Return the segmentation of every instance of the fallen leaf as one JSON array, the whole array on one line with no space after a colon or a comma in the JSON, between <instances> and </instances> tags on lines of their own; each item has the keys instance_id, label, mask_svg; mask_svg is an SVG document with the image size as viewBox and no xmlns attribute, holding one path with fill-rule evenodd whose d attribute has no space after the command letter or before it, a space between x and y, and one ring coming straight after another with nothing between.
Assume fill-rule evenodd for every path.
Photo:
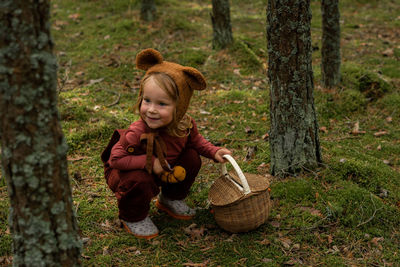
<instances>
[{"instance_id":1,"label":"fallen leaf","mask_svg":"<svg viewBox=\"0 0 400 267\"><path fill-rule=\"evenodd\" d=\"M389 116L385 119L388 123L391 123L392 122L392 118L393 117Z\"/></svg>"},{"instance_id":2,"label":"fallen leaf","mask_svg":"<svg viewBox=\"0 0 400 267\"><path fill-rule=\"evenodd\" d=\"M74 13L76 14L72 14L67 17L71 19L74 21L77 21L79 19L81 15L78 13Z\"/></svg>"},{"instance_id":3,"label":"fallen leaf","mask_svg":"<svg viewBox=\"0 0 400 267\"><path fill-rule=\"evenodd\" d=\"M279 237L279 240L284 248L286 249L290 249L290 244L291 246L292 242L289 238L285 237L281 237L280 239Z\"/></svg>"},{"instance_id":4,"label":"fallen leaf","mask_svg":"<svg viewBox=\"0 0 400 267\"><path fill-rule=\"evenodd\" d=\"M358 130L360 129L359 122L357 121L354 125L352 130L351 133L351 134L356 135L360 134L364 134L367 132Z\"/></svg>"},{"instance_id":5,"label":"fallen leaf","mask_svg":"<svg viewBox=\"0 0 400 267\"><path fill-rule=\"evenodd\" d=\"M388 134L388 132L383 130L384 131L379 131L374 133L373 135L376 137L378 137Z\"/></svg>"},{"instance_id":6,"label":"fallen leaf","mask_svg":"<svg viewBox=\"0 0 400 267\"><path fill-rule=\"evenodd\" d=\"M76 156L71 157L73 156L67 156L67 160L70 161L77 161L88 158L87 156L75 155Z\"/></svg>"},{"instance_id":7,"label":"fallen leaf","mask_svg":"<svg viewBox=\"0 0 400 267\"><path fill-rule=\"evenodd\" d=\"M319 128L320 131L324 133L328 133L327 127L323 126Z\"/></svg>"},{"instance_id":8,"label":"fallen leaf","mask_svg":"<svg viewBox=\"0 0 400 267\"><path fill-rule=\"evenodd\" d=\"M254 158L258 149L257 146L253 146L251 147L247 147L246 150L247 151L244 161L249 161Z\"/></svg>"},{"instance_id":9,"label":"fallen leaf","mask_svg":"<svg viewBox=\"0 0 400 267\"><path fill-rule=\"evenodd\" d=\"M262 262L266 263L270 263L274 261L273 260L269 258L264 258L263 257Z\"/></svg>"},{"instance_id":10,"label":"fallen leaf","mask_svg":"<svg viewBox=\"0 0 400 267\"><path fill-rule=\"evenodd\" d=\"M200 114L206 115L210 115L211 113L207 111L203 110L200 110Z\"/></svg>"},{"instance_id":11,"label":"fallen leaf","mask_svg":"<svg viewBox=\"0 0 400 267\"><path fill-rule=\"evenodd\" d=\"M379 152L382 148L381 145L378 145L377 149Z\"/></svg>"},{"instance_id":12,"label":"fallen leaf","mask_svg":"<svg viewBox=\"0 0 400 267\"><path fill-rule=\"evenodd\" d=\"M102 254L105 255L110 255L109 247L107 246L105 247L103 247L103 249Z\"/></svg>"},{"instance_id":13,"label":"fallen leaf","mask_svg":"<svg viewBox=\"0 0 400 267\"><path fill-rule=\"evenodd\" d=\"M376 237L372 238L370 242L376 246L377 248L378 246L378 249L382 250L383 248L381 244L378 242L381 242L385 239L382 237Z\"/></svg>"},{"instance_id":14,"label":"fallen leaf","mask_svg":"<svg viewBox=\"0 0 400 267\"><path fill-rule=\"evenodd\" d=\"M292 248L294 250L299 250L301 246L299 246L301 245L297 243L293 245Z\"/></svg>"},{"instance_id":15,"label":"fallen leaf","mask_svg":"<svg viewBox=\"0 0 400 267\"><path fill-rule=\"evenodd\" d=\"M259 241L259 244L264 245L270 245L271 243L271 241L267 239L263 239L265 240Z\"/></svg>"},{"instance_id":16,"label":"fallen leaf","mask_svg":"<svg viewBox=\"0 0 400 267\"><path fill-rule=\"evenodd\" d=\"M280 227L280 223L276 221L272 221L271 220L270 225L275 228L279 228Z\"/></svg>"},{"instance_id":17,"label":"fallen leaf","mask_svg":"<svg viewBox=\"0 0 400 267\"><path fill-rule=\"evenodd\" d=\"M245 127L245 131L247 134L251 134L254 133L254 130L253 130L248 126Z\"/></svg>"},{"instance_id":18,"label":"fallen leaf","mask_svg":"<svg viewBox=\"0 0 400 267\"><path fill-rule=\"evenodd\" d=\"M291 259L289 260L285 262L284 261L284 265L287 265L292 266L297 264L298 262L298 261L294 259Z\"/></svg>"},{"instance_id":19,"label":"fallen leaf","mask_svg":"<svg viewBox=\"0 0 400 267\"><path fill-rule=\"evenodd\" d=\"M203 236L206 229L203 225L198 228L197 229L197 224L194 223L188 226L189 227L184 228L184 232L189 235L192 239L198 239L202 237Z\"/></svg>"},{"instance_id":20,"label":"fallen leaf","mask_svg":"<svg viewBox=\"0 0 400 267\"><path fill-rule=\"evenodd\" d=\"M394 50L393 48L390 48L386 49L386 50L382 52L382 55L386 57L390 57L394 55Z\"/></svg>"},{"instance_id":21,"label":"fallen leaf","mask_svg":"<svg viewBox=\"0 0 400 267\"><path fill-rule=\"evenodd\" d=\"M267 133L263 135L262 138L263 140L267 141L269 137L269 133Z\"/></svg>"},{"instance_id":22,"label":"fallen leaf","mask_svg":"<svg viewBox=\"0 0 400 267\"><path fill-rule=\"evenodd\" d=\"M313 208L307 207L301 207L298 209L309 212L311 215L320 216L318 217L323 217L323 216L319 210Z\"/></svg>"},{"instance_id":23,"label":"fallen leaf","mask_svg":"<svg viewBox=\"0 0 400 267\"><path fill-rule=\"evenodd\" d=\"M328 235L327 239L328 237L328 244L331 244L333 242L333 238L332 235Z\"/></svg>"},{"instance_id":24,"label":"fallen leaf","mask_svg":"<svg viewBox=\"0 0 400 267\"><path fill-rule=\"evenodd\" d=\"M98 79L91 79L89 82L88 86L94 85L94 84L102 82L104 79L105 78L100 78Z\"/></svg>"}]
</instances>

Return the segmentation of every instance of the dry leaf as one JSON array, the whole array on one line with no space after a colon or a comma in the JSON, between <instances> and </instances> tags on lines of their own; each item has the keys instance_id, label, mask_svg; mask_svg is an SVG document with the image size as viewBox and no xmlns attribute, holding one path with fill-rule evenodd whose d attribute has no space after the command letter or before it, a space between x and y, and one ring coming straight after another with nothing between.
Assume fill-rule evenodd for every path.
<instances>
[{"instance_id":1,"label":"dry leaf","mask_svg":"<svg viewBox=\"0 0 400 267\"><path fill-rule=\"evenodd\" d=\"M276 221L272 221L271 220L270 225L275 228L279 228L280 227L280 223Z\"/></svg>"},{"instance_id":2,"label":"dry leaf","mask_svg":"<svg viewBox=\"0 0 400 267\"><path fill-rule=\"evenodd\" d=\"M382 53L383 56L390 57L394 55L394 50L393 48L389 48L384 51Z\"/></svg>"},{"instance_id":3,"label":"dry leaf","mask_svg":"<svg viewBox=\"0 0 400 267\"><path fill-rule=\"evenodd\" d=\"M366 133L365 131L361 131L359 130L360 126L359 127L359 122L357 121L354 125L352 130L351 133L352 134L356 135L360 134L364 134Z\"/></svg>"},{"instance_id":4,"label":"dry leaf","mask_svg":"<svg viewBox=\"0 0 400 267\"><path fill-rule=\"evenodd\" d=\"M377 149L379 152L382 148L381 145L378 145Z\"/></svg>"},{"instance_id":5,"label":"dry leaf","mask_svg":"<svg viewBox=\"0 0 400 267\"><path fill-rule=\"evenodd\" d=\"M247 147L246 150L247 151L244 161L249 161L254 158L258 149L257 146L253 146L251 147Z\"/></svg>"},{"instance_id":6,"label":"dry leaf","mask_svg":"<svg viewBox=\"0 0 400 267\"><path fill-rule=\"evenodd\" d=\"M291 259L289 260L285 262L284 261L284 265L287 265L292 266L297 264L298 262L298 261L294 259Z\"/></svg>"},{"instance_id":7,"label":"dry leaf","mask_svg":"<svg viewBox=\"0 0 400 267\"><path fill-rule=\"evenodd\" d=\"M324 133L328 133L327 127L323 126L319 128L320 131Z\"/></svg>"},{"instance_id":8,"label":"dry leaf","mask_svg":"<svg viewBox=\"0 0 400 267\"><path fill-rule=\"evenodd\" d=\"M328 235L327 239L328 237L328 244L331 244L333 242L333 238L332 235Z\"/></svg>"},{"instance_id":9,"label":"dry leaf","mask_svg":"<svg viewBox=\"0 0 400 267\"><path fill-rule=\"evenodd\" d=\"M267 133L263 135L262 138L263 140L267 141L269 137L269 133Z\"/></svg>"},{"instance_id":10,"label":"dry leaf","mask_svg":"<svg viewBox=\"0 0 400 267\"><path fill-rule=\"evenodd\" d=\"M259 244L264 245L270 245L271 243L271 241L267 239L263 239L265 240L259 241Z\"/></svg>"},{"instance_id":11,"label":"dry leaf","mask_svg":"<svg viewBox=\"0 0 400 267\"><path fill-rule=\"evenodd\" d=\"M80 18L81 15L78 13L74 13L76 14L72 14L67 17L71 19L73 20L76 21Z\"/></svg>"},{"instance_id":12,"label":"dry leaf","mask_svg":"<svg viewBox=\"0 0 400 267\"><path fill-rule=\"evenodd\" d=\"M388 123L391 123L392 122L392 118L393 117L389 116L385 119Z\"/></svg>"},{"instance_id":13,"label":"dry leaf","mask_svg":"<svg viewBox=\"0 0 400 267\"><path fill-rule=\"evenodd\" d=\"M105 255L110 255L109 247L107 246L103 247L103 249L102 254Z\"/></svg>"},{"instance_id":14,"label":"dry leaf","mask_svg":"<svg viewBox=\"0 0 400 267\"><path fill-rule=\"evenodd\" d=\"M285 249L290 249L290 244L291 246L292 242L289 238L285 237L281 237L280 239L279 237L279 240Z\"/></svg>"},{"instance_id":15,"label":"dry leaf","mask_svg":"<svg viewBox=\"0 0 400 267\"><path fill-rule=\"evenodd\" d=\"M248 126L245 127L245 131L247 134L251 134L254 133L254 130L253 130Z\"/></svg>"},{"instance_id":16,"label":"dry leaf","mask_svg":"<svg viewBox=\"0 0 400 267\"><path fill-rule=\"evenodd\" d=\"M105 78L100 78L98 79L91 79L89 82L88 86L90 86L94 84L102 82L104 79Z\"/></svg>"},{"instance_id":17,"label":"dry leaf","mask_svg":"<svg viewBox=\"0 0 400 267\"><path fill-rule=\"evenodd\" d=\"M378 137L388 134L388 132L383 130L384 131L379 131L374 133L373 135L376 137Z\"/></svg>"},{"instance_id":18,"label":"dry leaf","mask_svg":"<svg viewBox=\"0 0 400 267\"><path fill-rule=\"evenodd\" d=\"M189 227L184 228L184 232L189 235L192 239L198 239L202 237L203 236L206 229L203 225L198 228L197 229L197 224L194 223L188 226Z\"/></svg>"}]
</instances>

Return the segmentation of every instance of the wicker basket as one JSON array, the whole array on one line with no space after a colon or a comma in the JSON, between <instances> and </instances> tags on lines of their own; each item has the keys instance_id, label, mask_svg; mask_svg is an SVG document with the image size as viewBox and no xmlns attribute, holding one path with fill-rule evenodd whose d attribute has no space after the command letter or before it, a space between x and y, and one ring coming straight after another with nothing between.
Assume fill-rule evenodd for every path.
<instances>
[{"instance_id":1,"label":"wicker basket","mask_svg":"<svg viewBox=\"0 0 400 267\"><path fill-rule=\"evenodd\" d=\"M268 178L260 175L248 174L244 175L240 168L232 157L228 155L223 156L233 165L236 174L227 172L226 165L222 163L222 173L220 177L214 181L209 191L209 200L214 213L215 219L218 225L225 230L234 233L250 231L256 228L265 222L268 218L270 205L270 200L268 188L269 184Z\"/></svg>"}]
</instances>

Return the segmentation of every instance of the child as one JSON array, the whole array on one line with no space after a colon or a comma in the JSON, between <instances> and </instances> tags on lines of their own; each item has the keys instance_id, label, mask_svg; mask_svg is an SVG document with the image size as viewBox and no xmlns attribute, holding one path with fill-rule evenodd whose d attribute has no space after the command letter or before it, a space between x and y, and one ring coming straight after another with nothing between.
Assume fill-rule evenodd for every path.
<instances>
[{"instance_id":1,"label":"child","mask_svg":"<svg viewBox=\"0 0 400 267\"><path fill-rule=\"evenodd\" d=\"M136 58L137 68L147 71L141 82L137 105L140 116L139 120L131 124L128 130L119 130L115 132L108 146L101 156L105 166L105 175L108 185L115 194L118 201L119 215L122 224L127 231L137 237L149 239L158 235L158 229L148 216L151 199L160 193L156 202L156 207L177 219L190 219L194 217L196 211L189 207L184 201L201 167L201 155L221 163L225 161L222 156L231 153L228 149L216 147L209 142L199 133L194 120L186 114L190 100L194 90L203 90L207 87L203 75L196 69L165 61L160 53L153 49L145 49L138 54Z\"/></svg>"}]
</instances>

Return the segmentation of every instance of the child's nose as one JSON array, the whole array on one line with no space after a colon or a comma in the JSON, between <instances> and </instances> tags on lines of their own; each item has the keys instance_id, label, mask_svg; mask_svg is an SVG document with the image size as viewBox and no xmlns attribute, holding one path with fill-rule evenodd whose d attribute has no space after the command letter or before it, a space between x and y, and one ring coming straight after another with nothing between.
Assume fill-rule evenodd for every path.
<instances>
[{"instance_id":1,"label":"child's nose","mask_svg":"<svg viewBox=\"0 0 400 267\"><path fill-rule=\"evenodd\" d=\"M149 107L149 112L156 112L156 109L154 104L151 104Z\"/></svg>"}]
</instances>

